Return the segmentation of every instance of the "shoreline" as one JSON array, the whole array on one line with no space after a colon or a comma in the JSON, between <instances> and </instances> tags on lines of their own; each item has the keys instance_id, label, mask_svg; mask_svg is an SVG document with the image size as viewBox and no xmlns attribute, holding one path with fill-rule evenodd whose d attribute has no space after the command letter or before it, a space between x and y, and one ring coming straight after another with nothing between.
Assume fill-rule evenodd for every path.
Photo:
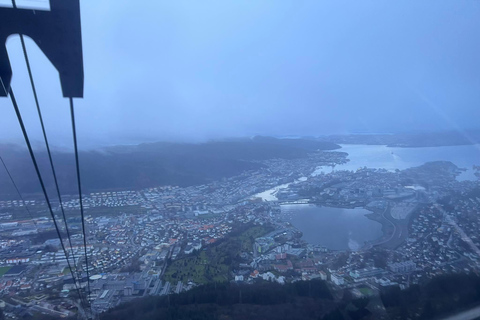
<instances>
[{"instance_id":1,"label":"shoreline","mask_svg":"<svg viewBox=\"0 0 480 320\"><path fill-rule=\"evenodd\" d=\"M313 205L321 207L348 209L362 208L371 212L363 215L370 220L380 223L382 235L375 239L366 241L360 245L359 249L355 250L349 249L351 248L341 250L335 249L329 249L327 250L340 252L345 251L362 251L370 249L374 247L381 246L385 248L393 249L401 245L408 236L408 228L412 216L418 207L411 211L405 219L398 220L393 218L390 214L391 208L389 204L384 210L366 208L365 206L327 206L316 203L309 202L304 204L294 204L297 205ZM291 226L298 230L292 223ZM283 205L289 205L287 202ZM306 242L313 245L313 243Z\"/></svg>"},{"instance_id":2,"label":"shoreline","mask_svg":"<svg viewBox=\"0 0 480 320\"><path fill-rule=\"evenodd\" d=\"M390 226L391 227L392 222L388 220L381 214L377 212L373 212L369 214L364 215L370 220L375 221L381 224L382 226L382 236L378 238L364 243L364 244L361 249L362 250L367 250L373 247L387 243L392 239L390 238L387 233Z\"/></svg>"},{"instance_id":3,"label":"shoreline","mask_svg":"<svg viewBox=\"0 0 480 320\"><path fill-rule=\"evenodd\" d=\"M343 249L332 249L327 247L323 244L309 242L303 238L303 231L302 234L302 238L301 240L308 244L313 245L319 245L324 247L328 249L328 251L335 252L345 252L349 251L356 252L365 250L377 245L383 242L387 242L390 238L388 232L389 221L381 216L378 210L373 210L360 205L356 206L332 206L320 205L317 203L284 203L278 205L289 205L304 206L306 205L311 206L328 208L337 209L363 209L369 212L362 215L372 221L375 221L381 224L381 235L377 238L371 240L367 240L362 243L358 243L358 248L353 249L348 246ZM290 227L300 232L302 232L289 219L281 218L282 221L288 223Z\"/></svg>"}]
</instances>

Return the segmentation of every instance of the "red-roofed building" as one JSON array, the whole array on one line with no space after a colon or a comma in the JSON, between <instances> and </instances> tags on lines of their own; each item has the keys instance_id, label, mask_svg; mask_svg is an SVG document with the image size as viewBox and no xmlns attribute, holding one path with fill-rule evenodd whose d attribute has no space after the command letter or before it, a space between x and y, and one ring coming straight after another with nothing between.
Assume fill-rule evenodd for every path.
<instances>
[{"instance_id":1,"label":"red-roofed building","mask_svg":"<svg viewBox=\"0 0 480 320\"><path fill-rule=\"evenodd\" d=\"M289 270L293 270L293 266L291 261L289 260L287 260L287 264L275 265L273 266L275 270L276 270L283 273L288 271Z\"/></svg>"},{"instance_id":2,"label":"red-roofed building","mask_svg":"<svg viewBox=\"0 0 480 320\"><path fill-rule=\"evenodd\" d=\"M285 260L287 257L286 253L280 253L282 254L277 254L275 257L276 260Z\"/></svg>"}]
</instances>

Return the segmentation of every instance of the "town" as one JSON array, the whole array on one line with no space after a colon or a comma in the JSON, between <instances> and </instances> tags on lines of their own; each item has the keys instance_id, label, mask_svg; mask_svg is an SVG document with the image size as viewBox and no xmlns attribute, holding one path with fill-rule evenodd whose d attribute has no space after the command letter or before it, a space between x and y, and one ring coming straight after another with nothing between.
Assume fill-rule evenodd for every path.
<instances>
[{"instance_id":1,"label":"town","mask_svg":"<svg viewBox=\"0 0 480 320\"><path fill-rule=\"evenodd\" d=\"M479 271L480 243L478 236L480 197L479 181L457 181L459 169L450 162L435 162L404 170L389 171L382 169L360 168L355 171L336 170L335 166L347 162L347 153L331 151L311 153L307 158L261 160L262 168L207 184L187 187L163 186L141 190L101 191L83 195L87 247L83 245L82 224L78 211L80 205L78 197L62 196L62 203L66 216L64 221L59 201L55 203L55 219L62 232L61 240L56 235L53 220L49 217L44 199L37 199L0 201L0 305L8 319L19 319L26 314L43 313L55 317L71 317L81 308L77 291L89 292L88 298L95 313L101 313L121 303L145 296L178 293L202 284L226 281L242 283L273 281L281 284L302 280L319 279L327 281L333 290L349 290L357 297L375 295L384 287L395 285L405 288L440 274ZM382 237L365 243L357 250L334 250L304 241L301 232L284 217L281 207L287 204L348 208L367 208L370 212L368 218L382 225ZM274 199L264 200L261 194L270 194Z\"/></svg>"}]
</instances>

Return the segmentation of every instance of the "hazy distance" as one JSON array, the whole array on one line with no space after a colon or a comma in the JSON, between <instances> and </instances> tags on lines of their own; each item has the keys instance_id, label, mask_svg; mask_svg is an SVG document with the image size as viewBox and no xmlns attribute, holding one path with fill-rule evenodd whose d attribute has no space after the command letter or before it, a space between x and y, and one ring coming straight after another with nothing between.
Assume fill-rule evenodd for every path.
<instances>
[{"instance_id":1,"label":"hazy distance","mask_svg":"<svg viewBox=\"0 0 480 320\"><path fill-rule=\"evenodd\" d=\"M390 1L254 1L248 2L200 1L81 1L85 73L85 98L76 100L80 145L84 147L157 141L200 141L228 137L259 135L314 135L359 132L391 132L478 129L480 94L480 1ZM62 99L57 72L29 38L28 49L49 137L56 146L71 146L68 100ZM39 125L18 35L6 42L14 74L12 83L30 135L40 142ZM10 100L3 97L0 101L0 142L23 142Z\"/></svg>"}]
</instances>

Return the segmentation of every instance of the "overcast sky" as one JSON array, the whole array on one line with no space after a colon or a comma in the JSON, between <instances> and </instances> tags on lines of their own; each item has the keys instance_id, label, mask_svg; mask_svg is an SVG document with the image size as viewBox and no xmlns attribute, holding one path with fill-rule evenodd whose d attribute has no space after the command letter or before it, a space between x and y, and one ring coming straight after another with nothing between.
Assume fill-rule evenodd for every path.
<instances>
[{"instance_id":1,"label":"overcast sky","mask_svg":"<svg viewBox=\"0 0 480 320\"><path fill-rule=\"evenodd\" d=\"M76 101L80 145L87 146L166 140L197 141L227 137L255 135L315 135L356 132L387 132L476 128L480 114L480 1L442 0L408 1L318 1L285 0L239 1L186 1L82 0L81 5L85 78L85 97ZM27 45L49 136L56 145L71 145L68 101L62 97L57 72L29 39ZM7 46L13 69L13 86L30 135L39 141L39 126L19 39L17 35L8 39ZM21 133L9 99L0 98L0 142L21 141Z\"/></svg>"}]
</instances>

